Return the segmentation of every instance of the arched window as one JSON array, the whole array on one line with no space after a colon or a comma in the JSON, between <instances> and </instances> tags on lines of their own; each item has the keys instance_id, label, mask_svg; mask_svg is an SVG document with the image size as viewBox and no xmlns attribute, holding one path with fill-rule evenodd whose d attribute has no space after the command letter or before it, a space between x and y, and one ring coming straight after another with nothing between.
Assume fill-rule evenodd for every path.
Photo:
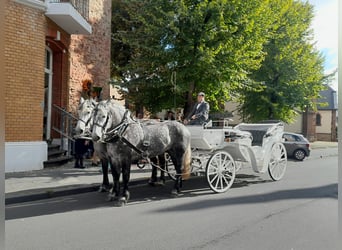
<instances>
[{"instance_id":1,"label":"arched window","mask_svg":"<svg viewBox=\"0 0 342 250\"><path fill-rule=\"evenodd\" d=\"M316 116L316 126L321 126L321 118L322 120L321 114L317 113Z\"/></svg>"}]
</instances>

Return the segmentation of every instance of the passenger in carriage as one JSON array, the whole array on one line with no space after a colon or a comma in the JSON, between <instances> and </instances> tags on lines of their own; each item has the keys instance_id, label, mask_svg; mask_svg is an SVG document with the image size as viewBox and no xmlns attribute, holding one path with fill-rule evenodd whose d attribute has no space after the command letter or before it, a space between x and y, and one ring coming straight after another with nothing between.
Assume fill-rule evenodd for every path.
<instances>
[{"instance_id":1,"label":"passenger in carriage","mask_svg":"<svg viewBox=\"0 0 342 250\"><path fill-rule=\"evenodd\" d=\"M209 105L205 100L205 95L203 92L199 92L197 98L197 102L194 106L192 110L186 118L185 117L184 124L187 125L202 125L208 120L209 114Z\"/></svg>"},{"instance_id":2,"label":"passenger in carriage","mask_svg":"<svg viewBox=\"0 0 342 250\"><path fill-rule=\"evenodd\" d=\"M168 110L164 120L176 120L175 117L174 112L170 110L169 111Z\"/></svg>"}]
</instances>

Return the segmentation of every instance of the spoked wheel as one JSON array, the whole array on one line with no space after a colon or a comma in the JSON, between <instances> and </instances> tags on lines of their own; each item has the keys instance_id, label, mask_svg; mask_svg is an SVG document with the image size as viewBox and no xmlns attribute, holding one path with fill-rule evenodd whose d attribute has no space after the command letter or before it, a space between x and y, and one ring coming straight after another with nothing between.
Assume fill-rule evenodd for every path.
<instances>
[{"instance_id":1,"label":"spoked wheel","mask_svg":"<svg viewBox=\"0 0 342 250\"><path fill-rule=\"evenodd\" d=\"M287 164L287 154L285 146L281 143L277 142L279 143L276 143L272 146L270 160L268 166L268 171L271 178L275 181L280 180L284 175L286 170Z\"/></svg>"},{"instance_id":2,"label":"spoked wheel","mask_svg":"<svg viewBox=\"0 0 342 250\"><path fill-rule=\"evenodd\" d=\"M209 186L214 192L218 193L222 193L227 191L231 187L233 183L235 178L236 170L235 163L232 157L228 152L224 151L218 151L209 158L206 168L206 175Z\"/></svg>"},{"instance_id":3,"label":"spoked wheel","mask_svg":"<svg viewBox=\"0 0 342 250\"><path fill-rule=\"evenodd\" d=\"M176 170L169 154L167 153L165 154L166 170L168 175L172 180L176 180Z\"/></svg>"}]
</instances>

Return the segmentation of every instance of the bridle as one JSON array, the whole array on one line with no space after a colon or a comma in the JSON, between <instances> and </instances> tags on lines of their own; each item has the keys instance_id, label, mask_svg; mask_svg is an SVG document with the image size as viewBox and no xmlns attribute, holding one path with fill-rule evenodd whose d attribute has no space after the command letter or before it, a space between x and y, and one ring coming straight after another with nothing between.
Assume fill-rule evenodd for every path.
<instances>
[{"instance_id":1,"label":"bridle","mask_svg":"<svg viewBox=\"0 0 342 250\"><path fill-rule=\"evenodd\" d=\"M110 116L110 113L107 113L106 119L104 123L102 125L97 122L96 122L92 125L95 125L101 128L103 133L103 142L110 142L117 139L118 137L121 138L126 130L129 124L128 117L129 110L127 109L126 109L121 121L115 127L108 131L106 131L106 128L108 124ZM98 108L96 108L95 111L95 117L98 110Z\"/></svg>"},{"instance_id":2,"label":"bridle","mask_svg":"<svg viewBox=\"0 0 342 250\"><path fill-rule=\"evenodd\" d=\"M92 114L90 114L89 118L85 121L83 119L79 119L79 121L83 122L85 125L86 128L89 124L92 118ZM96 105L92 102L91 103L91 104L94 108L93 108L91 113L95 112L94 111ZM84 104L83 102L82 105L80 108L81 110L81 108Z\"/></svg>"},{"instance_id":3,"label":"bridle","mask_svg":"<svg viewBox=\"0 0 342 250\"><path fill-rule=\"evenodd\" d=\"M104 131L103 135L102 142L107 143L109 143L114 142L119 140L128 146L144 158L148 158L148 153L147 155L145 151L139 149L123 136L124 133L128 127L129 126L133 124L137 124L142 125L138 122L133 120L129 122L129 111L130 110L126 109L124 114L120 123L115 126L109 131L105 131L105 129L109 120L109 114L107 115L105 123L102 125L95 123L94 124L98 126Z\"/></svg>"},{"instance_id":4,"label":"bridle","mask_svg":"<svg viewBox=\"0 0 342 250\"><path fill-rule=\"evenodd\" d=\"M109 131L104 131L109 119L109 115L108 114L106 120L102 128L104 132L104 141L106 142L110 142L114 140L123 138L123 135L129 125L128 116L129 110L128 112L127 108L122 118L121 122L114 127L114 128Z\"/></svg>"}]
</instances>

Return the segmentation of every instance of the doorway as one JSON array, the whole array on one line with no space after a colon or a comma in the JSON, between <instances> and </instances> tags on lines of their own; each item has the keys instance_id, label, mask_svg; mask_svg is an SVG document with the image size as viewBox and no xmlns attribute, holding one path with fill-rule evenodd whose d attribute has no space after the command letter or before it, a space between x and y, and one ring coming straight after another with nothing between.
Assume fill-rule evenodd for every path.
<instances>
[{"instance_id":1,"label":"doorway","mask_svg":"<svg viewBox=\"0 0 342 250\"><path fill-rule=\"evenodd\" d=\"M51 139L51 114L52 92L52 77L53 73L52 69L53 55L52 50L48 47L46 47L45 52L45 68L44 87L45 91L44 92L44 106L43 127L43 140L47 141Z\"/></svg>"}]
</instances>

